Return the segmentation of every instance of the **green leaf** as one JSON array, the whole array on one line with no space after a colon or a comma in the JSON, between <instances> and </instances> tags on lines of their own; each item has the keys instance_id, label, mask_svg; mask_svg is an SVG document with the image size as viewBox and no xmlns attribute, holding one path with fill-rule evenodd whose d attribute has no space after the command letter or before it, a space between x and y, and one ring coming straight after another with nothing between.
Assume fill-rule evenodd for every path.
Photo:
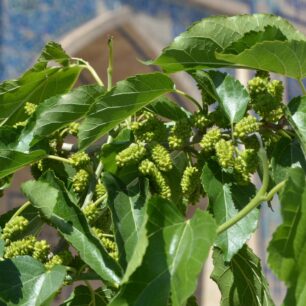
<instances>
[{"instance_id":1,"label":"green leaf","mask_svg":"<svg viewBox=\"0 0 306 306\"><path fill-rule=\"evenodd\" d=\"M42 150L38 150L31 152L25 153L14 150L6 149L1 149L0 147L0 178L2 178L17 171L18 170L30 164L39 160L44 156L45 156L46 152Z\"/></svg>"},{"instance_id":2,"label":"green leaf","mask_svg":"<svg viewBox=\"0 0 306 306\"><path fill-rule=\"evenodd\" d=\"M0 104L2 109L0 117L0 121L5 121L5 124L9 125L13 125L18 122L23 121L28 117L25 113L23 107L26 102L37 104L48 98L57 94L61 94L69 91L77 79L79 74L83 68L80 66L72 66L67 68L51 67L41 71L30 70L28 71L18 79L13 81L6 81L0 85Z\"/></svg>"},{"instance_id":3,"label":"green leaf","mask_svg":"<svg viewBox=\"0 0 306 306\"><path fill-rule=\"evenodd\" d=\"M188 118L188 112L184 108L179 106L178 104L163 96L157 99L151 103L148 107L151 110L155 113L165 118L170 119L176 121Z\"/></svg>"},{"instance_id":4,"label":"green leaf","mask_svg":"<svg viewBox=\"0 0 306 306\"><path fill-rule=\"evenodd\" d=\"M301 279L305 278L305 271L302 271L306 264L304 253L306 249L306 186L305 175L302 169L298 168L294 168L289 170L288 178L285 186L279 196L281 204L281 211L283 219L283 223L277 228L269 245L268 250L269 253L268 260L269 265L274 273L282 280L284 280L289 287L293 287L297 300L293 305L298 305L299 290L298 285Z\"/></svg>"},{"instance_id":5,"label":"green leaf","mask_svg":"<svg viewBox=\"0 0 306 306\"><path fill-rule=\"evenodd\" d=\"M205 165L203 169L202 178L202 182L204 189L208 195L210 208L213 212L217 225L221 225L236 215L251 199L255 193L255 187L251 184L242 187L234 185L227 179L225 174L220 172L215 165ZM256 229L259 215L259 211L255 209L244 218L218 236L215 243L223 252L225 261L230 261L234 254L238 252Z\"/></svg>"},{"instance_id":6,"label":"green leaf","mask_svg":"<svg viewBox=\"0 0 306 306\"><path fill-rule=\"evenodd\" d=\"M282 138L277 145L276 145L272 155L272 159L271 163L272 167L272 175L275 183L279 183L284 180L287 176L289 169L298 167L303 168L306 174L306 160L300 145L296 139L291 140L287 138Z\"/></svg>"},{"instance_id":7,"label":"green leaf","mask_svg":"<svg viewBox=\"0 0 306 306\"><path fill-rule=\"evenodd\" d=\"M184 32L177 37L168 47L164 49L161 55L152 62L152 64L158 65L167 72L174 72L183 70L204 68L211 67L217 67L232 66L224 60L215 57L216 52L221 52L234 42L239 40L247 33L251 31L265 31L267 26L273 26L280 30L285 37L289 40L305 40L305 36L294 28L288 21L276 16L264 14L245 15L247 14L230 17L216 16L207 18L195 23Z\"/></svg>"},{"instance_id":8,"label":"green leaf","mask_svg":"<svg viewBox=\"0 0 306 306\"><path fill-rule=\"evenodd\" d=\"M119 250L119 258L121 265L125 268L130 260L135 250L136 245L141 235L140 231L145 219L145 205L150 195L149 192L149 186L148 181L142 179L138 179L133 182L133 186L129 186L129 192L120 191L114 178L110 174L105 173L103 180L108 191L108 204L112 212L112 216L116 238L116 240Z\"/></svg>"},{"instance_id":9,"label":"green leaf","mask_svg":"<svg viewBox=\"0 0 306 306\"><path fill-rule=\"evenodd\" d=\"M231 124L235 123L242 119L246 111L250 98L247 91L241 83L232 76L228 74L223 73L216 71L211 71L208 73L211 78L214 85L218 100L224 112L229 120Z\"/></svg>"},{"instance_id":10,"label":"green leaf","mask_svg":"<svg viewBox=\"0 0 306 306\"><path fill-rule=\"evenodd\" d=\"M89 108L94 102L96 98L105 92L103 87L96 85L90 85L88 86L81 86L74 90L66 94L51 97L40 104L30 122L21 134L21 138L26 139L28 143L33 138L31 142L32 146L40 140L48 136L64 126L81 118L86 114Z\"/></svg>"},{"instance_id":11,"label":"green leaf","mask_svg":"<svg viewBox=\"0 0 306 306\"><path fill-rule=\"evenodd\" d=\"M39 306L44 303L62 287L66 273L65 267L57 265L48 272L41 263L29 256L21 256L8 260L0 261L0 269L1 273L0 284L0 300L8 306L14 305L33 306Z\"/></svg>"},{"instance_id":12,"label":"green leaf","mask_svg":"<svg viewBox=\"0 0 306 306\"><path fill-rule=\"evenodd\" d=\"M0 179L7 176L28 165L42 158L46 153L45 151L41 150L30 151L29 145L26 145L26 140L22 139L20 140L18 131L10 126L5 126L0 128ZM19 148L22 144L23 148Z\"/></svg>"},{"instance_id":13,"label":"green leaf","mask_svg":"<svg viewBox=\"0 0 306 306\"><path fill-rule=\"evenodd\" d=\"M42 50L37 62L34 67L36 69L40 69L40 70L45 68L48 62L52 60L66 67L69 63L70 57L64 50L61 45L55 42L51 41L49 41Z\"/></svg>"},{"instance_id":14,"label":"green leaf","mask_svg":"<svg viewBox=\"0 0 306 306\"><path fill-rule=\"evenodd\" d=\"M138 75L119 82L117 84L111 91L100 97L92 107L84 121L80 126L79 139L80 148L84 148L109 131L121 122L163 94L174 91L174 85L169 77L161 73L153 73L151 74Z\"/></svg>"},{"instance_id":15,"label":"green leaf","mask_svg":"<svg viewBox=\"0 0 306 306\"><path fill-rule=\"evenodd\" d=\"M216 91L216 88L214 83L208 72L202 71L203 70L198 70L190 73L192 76L196 81L199 88L211 97L216 101L220 101L218 100L220 99ZM221 76L221 80L223 75L220 71L219 74ZM216 71L215 76L217 76L217 72Z\"/></svg>"},{"instance_id":16,"label":"green leaf","mask_svg":"<svg viewBox=\"0 0 306 306\"><path fill-rule=\"evenodd\" d=\"M290 101L286 110L286 117L288 120L290 124L296 133L298 137L305 156L306 156L306 96L302 96L304 97L296 97L294 98Z\"/></svg>"},{"instance_id":17,"label":"green leaf","mask_svg":"<svg viewBox=\"0 0 306 306\"><path fill-rule=\"evenodd\" d=\"M95 304L93 305L102 306L106 306L108 302L102 291L99 288L92 293L89 288L86 286L81 285L77 287L76 287L71 294L71 296L60 306L85 306L92 305L93 301L92 300L92 294L94 295L95 300Z\"/></svg>"},{"instance_id":18,"label":"green leaf","mask_svg":"<svg viewBox=\"0 0 306 306\"><path fill-rule=\"evenodd\" d=\"M84 215L79 207L72 202L62 182L55 177L52 172L47 172L37 181L28 181L22 185L22 190L32 203L42 214L63 236L78 252L83 261L90 267L104 280L115 284L119 283L121 271L118 265L108 254L97 238L91 232ZM48 197L44 196L48 193Z\"/></svg>"},{"instance_id":19,"label":"green leaf","mask_svg":"<svg viewBox=\"0 0 306 306\"><path fill-rule=\"evenodd\" d=\"M220 306L239 306L243 305L258 306L273 306L274 304L271 298L267 282L266 280L260 264L260 259L254 254L250 248L245 245L231 260L229 263L224 262L222 253L219 249L215 248L213 255L214 269L211 278L217 283L222 295Z\"/></svg>"},{"instance_id":20,"label":"green leaf","mask_svg":"<svg viewBox=\"0 0 306 306\"><path fill-rule=\"evenodd\" d=\"M282 32L277 28L273 26L268 26L262 31L251 31L247 33L242 37L238 40L233 42L231 45L226 48L225 53L238 54L245 50L250 48L257 43L265 41L284 41L287 39L286 38Z\"/></svg>"},{"instance_id":21,"label":"green leaf","mask_svg":"<svg viewBox=\"0 0 306 306\"><path fill-rule=\"evenodd\" d=\"M268 71L280 74L289 77L301 80L306 76L306 63L304 60L306 53L306 41L294 41L267 41L255 44L253 47L245 50L238 54L227 53L227 49L223 52L218 52L215 56L219 59L233 64L237 67L241 67Z\"/></svg>"},{"instance_id":22,"label":"green leaf","mask_svg":"<svg viewBox=\"0 0 306 306\"><path fill-rule=\"evenodd\" d=\"M6 81L0 85L0 101L1 109L0 122L4 120L6 125L13 125L18 122L23 121L28 117L23 108L25 102L29 102L37 104L50 97L58 94L62 94L70 90L76 81L84 66L80 64L69 64L70 58L65 52L60 45L54 42L49 42L42 51L37 61L32 68L27 71L17 80ZM48 63L54 61L61 65L63 67L47 67Z\"/></svg>"},{"instance_id":23,"label":"green leaf","mask_svg":"<svg viewBox=\"0 0 306 306\"><path fill-rule=\"evenodd\" d=\"M195 290L200 271L216 236L216 225L213 219L208 213L197 210L192 218L186 221L183 215L181 215L177 208L168 201L161 198L156 197L149 200L147 208L148 219L146 227L146 235L149 241L142 263L129 278L119 293L110 304L110 306L117 306L132 305L136 306L145 305L155 305L164 306L168 305L169 294L171 290L172 306L180 306L185 304L188 298L192 295ZM137 256L130 261L138 260Z\"/></svg>"}]
</instances>

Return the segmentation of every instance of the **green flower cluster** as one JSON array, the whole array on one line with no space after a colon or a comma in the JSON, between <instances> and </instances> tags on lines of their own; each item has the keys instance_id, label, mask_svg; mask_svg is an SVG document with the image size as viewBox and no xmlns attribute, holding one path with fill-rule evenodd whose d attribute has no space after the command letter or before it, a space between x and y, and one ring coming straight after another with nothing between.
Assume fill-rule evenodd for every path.
<instances>
[{"instance_id":1,"label":"green flower cluster","mask_svg":"<svg viewBox=\"0 0 306 306\"><path fill-rule=\"evenodd\" d=\"M90 158L87 153L83 152L78 152L73 154L68 159L73 166L77 168L83 167L90 163Z\"/></svg>"},{"instance_id":2,"label":"green flower cluster","mask_svg":"<svg viewBox=\"0 0 306 306\"><path fill-rule=\"evenodd\" d=\"M248 115L248 116L241 119L235 126L233 135L238 138L243 138L252 133L259 131L260 125L256 118L250 115Z\"/></svg>"},{"instance_id":3,"label":"green flower cluster","mask_svg":"<svg viewBox=\"0 0 306 306\"><path fill-rule=\"evenodd\" d=\"M235 172L235 177L238 183L242 185L243 185L247 184L250 180L250 174L254 173L257 169L258 165L258 158L256 150L250 149L246 149L239 154L235 160L234 168Z\"/></svg>"},{"instance_id":4,"label":"green flower cluster","mask_svg":"<svg viewBox=\"0 0 306 306\"><path fill-rule=\"evenodd\" d=\"M69 124L67 128L68 128L68 133L72 135L76 136L78 132L80 124L77 122L73 122Z\"/></svg>"},{"instance_id":5,"label":"green flower cluster","mask_svg":"<svg viewBox=\"0 0 306 306\"><path fill-rule=\"evenodd\" d=\"M202 113L204 112L198 111L192 114L191 119L192 125L200 130L203 130L208 127L211 121Z\"/></svg>"},{"instance_id":6,"label":"green flower cluster","mask_svg":"<svg viewBox=\"0 0 306 306\"><path fill-rule=\"evenodd\" d=\"M139 163L145 156L147 152L145 146L142 144L136 143L132 143L129 147L120 152L116 155L116 163L119 167L123 167L125 166Z\"/></svg>"},{"instance_id":7,"label":"green flower cluster","mask_svg":"<svg viewBox=\"0 0 306 306\"><path fill-rule=\"evenodd\" d=\"M78 193L82 193L86 188L88 184L89 176L88 172L83 169L81 169L74 175L72 179L72 183L74 191Z\"/></svg>"},{"instance_id":8,"label":"green flower cluster","mask_svg":"<svg viewBox=\"0 0 306 306\"><path fill-rule=\"evenodd\" d=\"M155 141L160 142L164 141L166 138L167 131L165 126L163 122L158 119L153 113L146 111L144 111L138 119L138 121L136 121L131 124L131 128L134 135L138 141L149 142Z\"/></svg>"},{"instance_id":9,"label":"green flower cluster","mask_svg":"<svg viewBox=\"0 0 306 306\"><path fill-rule=\"evenodd\" d=\"M7 258L12 258L18 256L28 255L32 255L34 251L34 247L36 240L37 239L33 236L28 236L24 238L16 241L11 242L5 249L4 257Z\"/></svg>"},{"instance_id":10,"label":"green flower cluster","mask_svg":"<svg viewBox=\"0 0 306 306\"><path fill-rule=\"evenodd\" d=\"M95 194L97 199L100 198L106 194L106 189L104 185L105 184L100 183L96 185L95 190Z\"/></svg>"},{"instance_id":11,"label":"green flower cluster","mask_svg":"<svg viewBox=\"0 0 306 306\"><path fill-rule=\"evenodd\" d=\"M8 244L12 241L19 235L28 227L29 223L29 221L25 218L22 216L16 216L8 222L6 224L2 232L2 239L6 242L4 243Z\"/></svg>"},{"instance_id":12,"label":"green flower cluster","mask_svg":"<svg viewBox=\"0 0 306 306\"><path fill-rule=\"evenodd\" d=\"M36 111L37 105L33 103L29 102L26 102L24 106L25 113L29 116L30 116Z\"/></svg>"},{"instance_id":13,"label":"green flower cluster","mask_svg":"<svg viewBox=\"0 0 306 306\"><path fill-rule=\"evenodd\" d=\"M188 201L189 202L194 203L197 201L200 194L199 191L200 179L200 175L199 171L196 167L192 166L187 166L184 171L183 174L180 185L181 185L183 195Z\"/></svg>"},{"instance_id":14,"label":"green flower cluster","mask_svg":"<svg viewBox=\"0 0 306 306\"><path fill-rule=\"evenodd\" d=\"M31 235L22 239L11 242L5 249L4 257L7 258L12 258L18 256L28 255L44 263L47 261L49 253L50 253L50 245L44 240L37 241L36 237L35 237Z\"/></svg>"},{"instance_id":15,"label":"green flower cluster","mask_svg":"<svg viewBox=\"0 0 306 306\"><path fill-rule=\"evenodd\" d=\"M233 141L225 141L224 139L220 139L216 144L215 146L216 154L218 161L221 167L225 169L233 167L234 163L234 156L235 148L232 142Z\"/></svg>"},{"instance_id":16,"label":"green flower cluster","mask_svg":"<svg viewBox=\"0 0 306 306\"><path fill-rule=\"evenodd\" d=\"M170 199L171 197L171 192L170 188L167 183L166 180L161 173L155 164L151 161L147 159L144 159L139 166L139 170L142 174L151 178L156 189L157 193L159 193L163 198Z\"/></svg>"},{"instance_id":17,"label":"green flower cluster","mask_svg":"<svg viewBox=\"0 0 306 306\"><path fill-rule=\"evenodd\" d=\"M28 121L26 119L25 121L21 121L14 124L13 127L14 128L18 129L20 127L25 127L27 125Z\"/></svg>"},{"instance_id":18,"label":"green flower cluster","mask_svg":"<svg viewBox=\"0 0 306 306\"><path fill-rule=\"evenodd\" d=\"M191 135L192 131L190 123L187 119L181 119L183 120L176 121L175 125L173 125L170 129L169 135L168 139L169 147L173 150L181 149L188 141Z\"/></svg>"},{"instance_id":19,"label":"green flower cluster","mask_svg":"<svg viewBox=\"0 0 306 306\"><path fill-rule=\"evenodd\" d=\"M99 203L97 204L93 203L89 203L86 207L83 208L83 212L87 220L90 225L94 224L100 216L102 211Z\"/></svg>"},{"instance_id":20,"label":"green flower cluster","mask_svg":"<svg viewBox=\"0 0 306 306\"><path fill-rule=\"evenodd\" d=\"M47 242L46 240L39 240L41 241L36 241L35 243L33 252L32 257L42 262L43 263L47 261L49 253L50 253L50 246Z\"/></svg>"},{"instance_id":21,"label":"green flower cluster","mask_svg":"<svg viewBox=\"0 0 306 306\"><path fill-rule=\"evenodd\" d=\"M215 148L215 146L220 139L221 141L221 132L219 128L212 128L205 134L199 144L203 150L204 153L208 153L212 152Z\"/></svg>"},{"instance_id":22,"label":"green flower cluster","mask_svg":"<svg viewBox=\"0 0 306 306\"><path fill-rule=\"evenodd\" d=\"M49 260L49 261L45 263L45 266L47 270L51 270L55 265L69 265L71 262L73 258L70 252L65 250L66 251L62 251L57 254L52 256Z\"/></svg>"},{"instance_id":23,"label":"green flower cluster","mask_svg":"<svg viewBox=\"0 0 306 306\"><path fill-rule=\"evenodd\" d=\"M116 243L115 244L114 240L109 237L106 237L101 229L94 227L92 229L95 235L101 242L107 251L110 256L117 260L119 259L119 255Z\"/></svg>"},{"instance_id":24,"label":"green flower cluster","mask_svg":"<svg viewBox=\"0 0 306 306\"><path fill-rule=\"evenodd\" d=\"M283 111L281 105L284 89L283 83L279 80L275 80L271 81L269 77L264 74L259 75L261 76L256 76L248 82L248 87L251 99L251 104L256 112L267 121L278 121L283 115Z\"/></svg>"},{"instance_id":25,"label":"green flower cluster","mask_svg":"<svg viewBox=\"0 0 306 306\"><path fill-rule=\"evenodd\" d=\"M169 153L166 148L159 144L158 144L154 146L152 150L151 155L152 158L159 170L166 172L171 170L173 167L173 165L170 154Z\"/></svg>"}]
</instances>

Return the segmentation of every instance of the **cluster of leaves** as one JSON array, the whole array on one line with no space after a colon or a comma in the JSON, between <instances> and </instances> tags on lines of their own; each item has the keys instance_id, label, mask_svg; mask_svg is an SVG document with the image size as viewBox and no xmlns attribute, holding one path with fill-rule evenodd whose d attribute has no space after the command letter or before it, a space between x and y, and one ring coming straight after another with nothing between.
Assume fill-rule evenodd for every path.
<instances>
[{"instance_id":1,"label":"cluster of leaves","mask_svg":"<svg viewBox=\"0 0 306 306\"><path fill-rule=\"evenodd\" d=\"M274 234L268 249L270 268L289 288L283 305L302 305L304 300L305 259L303 255L306 241L306 190L305 186L306 120L306 97L296 96L287 106L283 98L284 85L280 81L270 79L270 71L302 81L305 74L306 37L280 17L259 14L230 17L210 17L195 23L162 52L151 64L158 65L165 71L134 76L111 86L112 61L110 57L107 89L87 61L69 57L59 45L52 42L46 45L35 65L18 79L0 84L1 123L0 130L0 193L8 189L14 172L26 166L31 168L33 179L22 183L21 189L28 200L17 209L7 212L0 217L0 305L50 305L61 289L78 281L83 281L61 305L136 305L151 305L166 306L197 305L194 293L200 271L212 247L215 268L212 275L222 294L221 306L274 305L258 258L246 244L258 225L259 208L278 194L284 221ZM168 73L186 70L197 84L202 96L201 102L176 88ZM246 88L231 75L213 69L221 67L248 68L258 70ZM59 241L55 246L39 237L46 223L57 230ZM174 93L182 95L197 107L195 113L179 106L166 95ZM73 87L83 69L89 69L98 84ZM208 199L208 209L204 211L198 209L190 219L186 219L187 206L198 203L204 198ZM251 178L255 172L262 181L258 190L252 182ZM94 290L91 285L92 280L100 281L100 287ZM56 66L48 65L51 60Z\"/></svg>"}]
</instances>

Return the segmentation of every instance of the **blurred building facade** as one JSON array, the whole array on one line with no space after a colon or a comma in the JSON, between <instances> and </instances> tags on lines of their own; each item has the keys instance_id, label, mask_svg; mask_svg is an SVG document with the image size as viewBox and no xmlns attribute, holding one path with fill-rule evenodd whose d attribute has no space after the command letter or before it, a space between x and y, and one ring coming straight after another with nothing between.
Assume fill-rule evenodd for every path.
<instances>
[{"instance_id":1,"label":"blurred building facade","mask_svg":"<svg viewBox=\"0 0 306 306\"><path fill-rule=\"evenodd\" d=\"M306 32L306 19L302 17L306 10L306 0L184 0L92 0L88 1L78 0L1 0L0 5L0 81L16 77L31 66L41 49L47 41L52 40L59 41L68 52L74 56L86 59L96 68L98 73L104 78L107 61L107 34L115 35L115 70L114 77L115 81L119 80L136 73L152 71L156 68L141 65L137 59L148 59L153 58L176 36L183 31L193 22L211 15L231 15L243 13L268 12L282 16L290 20L301 30ZM268 276L274 296L281 300L283 293L283 286L276 281L266 265L265 255L267 242L280 219L278 212L274 213L267 209L262 210L264 222L261 222L259 231L254 242L258 255L262 258L265 271ZM17 188L19 183L30 176L26 171L18 174L14 182L15 189L7 193L2 204L8 208L21 203L22 197ZM177 75L177 81L183 89L196 96L195 86L187 76ZM287 85L287 99L299 92L299 87L291 80L284 80ZM199 293L206 297L204 306L218 305L212 300L214 291L206 288ZM79 82L85 84L91 82L91 76L84 73ZM244 72L240 72L238 76L243 83L247 76Z\"/></svg>"}]
</instances>

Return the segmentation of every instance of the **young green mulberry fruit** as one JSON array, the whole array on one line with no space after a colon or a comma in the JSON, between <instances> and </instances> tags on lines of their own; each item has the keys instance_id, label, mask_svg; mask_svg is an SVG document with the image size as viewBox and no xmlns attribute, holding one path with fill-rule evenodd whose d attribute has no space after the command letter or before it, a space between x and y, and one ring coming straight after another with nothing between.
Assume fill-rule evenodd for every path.
<instances>
[{"instance_id":1,"label":"young green mulberry fruit","mask_svg":"<svg viewBox=\"0 0 306 306\"><path fill-rule=\"evenodd\" d=\"M221 139L221 132L219 128L212 128L205 134L199 144L202 148L204 153L212 152L215 148L216 143Z\"/></svg>"},{"instance_id":2,"label":"young green mulberry fruit","mask_svg":"<svg viewBox=\"0 0 306 306\"><path fill-rule=\"evenodd\" d=\"M171 170L173 167L173 165L170 154L169 153L166 148L159 144L158 144L153 147L151 156L152 158L159 170L166 172Z\"/></svg>"},{"instance_id":3,"label":"young green mulberry fruit","mask_svg":"<svg viewBox=\"0 0 306 306\"><path fill-rule=\"evenodd\" d=\"M143 160L139 166L139 170L142 174L151 178L155 187L157 191L163 198L170 199L171 197L171 191L165 179L161 173L153 162L147 159Z\"/></svg>"},{"instance_id":4,"label":"young green mulberry fruit","mask_svg":"<svg viewBox=\"0 0 306 306\"><path fill-rule=\"evenodd\" d=\"M138 121L136 121L131 124L131 128L134 135L138 141L142 141L148 143L154 141L161 142L165 140L166 138L167 131L166 127L163 122L158 119L155 114L152 113L147 111L144 111L139 117Z\"/></svg>"},{"instance_id":5,"label":"young green mulberry fruit","mask_svg":"<svg viewBox=\"0 0 306 306\"><path fill-rule=\"evenodd\" d=\"M234 168L235 172L234 172L236 180L237 180L238 184L242 185L246 185L250 180L250 174L247 167L246 163L243 157L242 156L238 156L235 160Z\"/></svg>"},{"instance_id":6,"label":"young green mulberry fruit","mask_svg":"<svg viewBox=\"0 0 306 306\"><path fill-rule=\"evenodd\" d=\"M122 167L139 163L145 156L147 152L145 146L141 144L136 143L132 143L129 147L118 153L116 157L116 164L120 167Z\"/></svg>"},{"instance_id":7,"label":"young green mulberry fruit","mask_svg":"<svg viewBox=\"0 0 306 306\"><path fill-rule=\"evenodd\" d=\"M83 152L79 152L72 154L68 159L73 166L77 168L83 167L85 166L90 162L90 158L87 153Z\"/></svg>"},{"instance_id":8,"label":"young green mulberry fruit","mask_svg":"<svg viewBox=\"0 0 306 306\"><path fill-rule=\"evenodd\" d=\"M18 256L22 256L27 255L31 256L33 254L35 242L37 241L35 237L33 236L27 236L27 237L20 240L15 241L9 244L5 249L4 257L7 258L12 258Z\"/></svg>"},{"instance_id":9,"label":"young green mulberry fruit","mask_svg":"<svg viewBox=\"0 0 306 306\"><path fill-rule=\"evenodd\" d=\"M88 172L83 169L81 169L73 176L72 181L74 191L79 193L83 192L86 188L88 184L89 176Z\"/></svg>"},{"instance_id":10,"label":"young green mulberry fruit","mask_svg":"<svg viewBox=\"0 0 306 306\"><path fill-rule=\"evenodd\" d=\"M200 182L200 175L199 170L195 167L191 166L187 166L183 173L183 174L180 185L181 185L183 196L190 201L193 197L192 196L196 193L199 195L197 192Z\"/></svg>"},{"instance_id":11,"label":"young green mulberry fruit","mask_svg":"<svg viewBox=\"0 0 306 306\"><path fill-rule=\"evenodd\" d=\"M31 116L35 111L37 107L37 105L33 103L29 102L26 102L24 107L25 113L29 116Z\"/></svg>"},{"instance_id":12,"label":"young green mulberry fruit","mask_svg":"<svg viewBox=\"0 0 306 306\"><path fill-rule=\"evenodd\" d=\"M257 169L258 167L259 161L257 153L257 150L251 149L246 149L240 153L241 158L245 161L246 166L246 170L250 173L254 173Z\"/></svg>"},{"instance_id":13,"label":"young green mulberry fruit","mask_svg":"<svg viewBox=\"0 0 306 306\"><path fill-rule=\"evenodd\" d=\"M202 112L198 111L193 114L191 118L192 125L200 130L203 130L209 126L210 122L210 121Z\"/></svg>"},{"instance_id":14,"label":"young green mulberry fruit","mask_svg":"<svg viewBox=\"0 0 306 306\"><path fill-rule=\"evenodd\" d=\"M187 119L184 119L177 121L174 126L171 127L168 139L169 145L169 146L172 150L176 150L181 148L187 143L189 138L190 138L192 132L190 123Z\"/></svg>"},{"instance_id":15,"label":"young green mulberry fruit","mask_svg":"<svg viewBox=\"0 0 306 306\"><path fill-rule=\"evenodd\" d=\"M270 82L269 82L267 86L267 90L270 95L273 96L277 103L281 103L282 99L283 99L284 87L283 82L278 80L274 80Z\"/></svg>"},{"instance_id":16,"label":"young green mulberry fruit","mask_svg":"<svg viewBox=\"0 0 306 306\"><path fill-rule=\"evenodd\" d=\"M27 125L28 121L29 120L24 120L26 121L21 121L14 124L13 127L14 128L18 129L20 127L25 127Z\"/></svg>"},{"instance_id":17,"label":"young green mulberry fruit","mask_svg":"<svg viewBox=\"0 0 306 306\"><path fill-rule=\"evenodd\" d=\"M106 194L106 189L104 184L100 183L96 185L95 190L96 197L97 199L100 198Z\"/></svg>"},{"instance_id":18,"label":"young green mulberry fruit","mask_svg":"<svg viewBox=\"0 0 306 306\"><path fill-rule=\"evenodd\" d=\"M34 250L32 256L36 259L43 263L44 263L47 261L50 250L51 249L49 244L48 244L46 240L39 240L41 241L36 241L34 245Z\"/></svg>"},{"instance_id":19,"label":"young green mulberry fruit","mask_svg":"<svg viewBox=\"0 0 306 306\"><path fill-rule=\"evenodd\" d=\"M279 107L275 109L270 111L271 112L264 113L263 118L268 122L278 122L284 115L284 111L282 105L279 106Z\"/></svg>"},{"instance_id":20,"label":"young green mulberry fruit","mask_svg":"<svg viewBox=\"0 0 306 306\"><path fill-rule=\"evenodd\" d=\"M29 221L25 218L22 216L16 216L8 222L6 224L2 232L2 238L5 242L7 244L14 240L15 236L16 237L24 231L27 227L29 223Z\"/></svg>"},{"instance_id":21,"label":"young green mulberry fruit","mask_svg":"<svg viewBox=\"0 0 306 306\"><path fill-rule=\"evenodd\" d=\"M248 115L248 116L241 119L235 126L233 135L238 138L243 138L252 133L259 131L260 125L256 118L250 115Z\"/></svg>"},{"instance_id":22,"label":"young green mulberry fruit","mask_svg":"<svg viewBox=\"0 0 306 306\"><path fill-rule=\"evenodd\" d=\"M68 133L72 135L76 136L78 132L80 124L77 122L73 122L69 124L67 128L68 128Z\"/></svg>"},{"instance_id":23,"label":"young green mulberry fruit","mask_svg":"<svg viewBox=\"0 0 306 306\"><path fill-rule=\"evenodd\" d=\"M275 80L271 81L267 78L256 77L249 81L248 86L249 91L251 99L251 104L257 113L264 118L273 110L277 109L281 104L282 99L284 90L284 87L281 81Z\"/></svg>"},{"instance_id":24,"label":"young green mulberry fruit","mask_svg":"<svg viewBox=\"0 0 306 306\"><path fill-rule=\"evenodd\" d=\"M252 100L256 100L257 96L258 96L261 94L266 94L269 81L269 79L260 77L259 76L255 76L255 77L248 81L248 88L250 96Z\"/></svg>"},{"instance_id":25,"label":"young green mulberry fruit","mask_svg":"<svg viewBox=\"0 0 306 306\"><path fill-rule=\"evenodd\" d=\"M45 266L47 270L51 270L55 265L69 265L73 258L70 252L65 250L66 251L62 251L57 254L52 256L50 260L45 263Z\"/></svg>"},{"instance_id":26,"label":"young green mulberry fruit","mask_svg":"<svg viewBox=\"0 0 306 306\"><path fill-rule=\"evenodd\" d=\"M101 210L100 206L101 204L90 203L85 207L83 208L83 212L89 224L91 225L98 219L101 214Z\"/></svg>"},{"instance_id":27,"label":"young green mulberry fruit","mask_svg":"<svg viewBox=\"0 0 306 306\"><path fill-rule=\"evenodd\" d=\"M215 146L216 154L218 161L219 165L223 168L227 169L228 168L233 167L234 163L234 154L235 150L234 146L231 141L226 141L223 139L222 139L218 141Z\"/></svg>"},{"instance_id":28,"label":"young green mulberry fruit","mask_svg":"<svg viewBox=\"0 0 306 306\"><path fill-rule=\"evenodd\" d=\"M101 242L111 257L112 257L116 260L120 259L119 258L119 255L116 243L115 244L114 240L109 237L106 237L102 230L98 228L94 227L92 227L92 230L94 234Z\"/></svg>"},{"instance_id":29,"label":"young green mulberry fruit","mask_svg":"<svg viewBox=\"0 0 306 306\"><path fill-rule=\"evenodd\" d=\"M243 151L239 153L239 155L235 160L234 168L235 172L236 180L237 180L239 184L244 185L250 181L250 174L254 173L257 169L258 165L258 160L257 151L253 149L247 149Z\"/></svg>"}]
</instances>

